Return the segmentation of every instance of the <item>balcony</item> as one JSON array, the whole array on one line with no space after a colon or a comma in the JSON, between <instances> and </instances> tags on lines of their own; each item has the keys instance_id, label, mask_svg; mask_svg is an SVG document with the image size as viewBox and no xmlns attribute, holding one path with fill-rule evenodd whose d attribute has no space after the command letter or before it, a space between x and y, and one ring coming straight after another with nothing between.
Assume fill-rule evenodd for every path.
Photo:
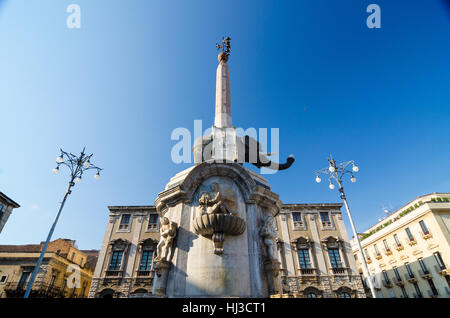
<instances>
[{"instance_id":1,"label":"balcony","mask_svg":"<svg viewBox=\"0 0 450 318\"><path fill-rule=\"evenodd\" d=\"M375 257L378 261L379 260L382 258L382 254L381 253L377 253Z\"/></svg>"},{"instance_id":2,"label":"balcony","mask_svg":"<svg viewBox=\"0 0 450 318\"><path fill-rule=\"evenodd\" d=\"M416 239L414 238L410 238L408 244L411 246L418 244L417 243Z\"/></svg>"},{"instance_id":3,"label":"balcony","mask_svg":"<svg viewBox=\"0 0 450 318\"><path fill-rule=\"evenodd\" d=\"M339 267L334 268L330 268L330 269L334 276L335 275L347 275L347 268L343 267Z\"/></svg>"},{"instance_id":4,"label":"balcony","mask_svg":"<svg viewBox=\"0 0 450 318\"><path fill-rule=\"evenodd\" d=\"M305 276L313 276L317 275L317 269L315 268L300 268L298 271L300 275Z\"/></svg>"},{"instance_id":5,"label":"balcony","mask_svg":"<svg viewBox=\"0 0 450 318\"><path fill-rule=\"evenodd\" d=\"M420 269L419 272L420 276L424 279L427 279L432 278L432 274L426 269L424 270Z\"/></svg>"},{"instance_id":6,"label":"balcony","mask_svg":"<svg viewBox=\"0 0 450 318\"><path fill-rule=\"evenodd\" d=\"M410 273L412 274L404 274L405 280L406 280L411 283L417 282L417 278L415 277L414 273Z\"/></svg>"},{"instance_id":7,"label":"balcony","mask_svg":"<svg viewBox=\"0 0 450 318\"><path fill-rule=\"evenodd\" d=\"M137 272L137 276L140 277L149 277L153 278L154 276L154 271L148 270L138 270Z\"/></svg>"},{"instance_id":8,"label":"balcony","mask_svg":"<svg viewBox=\"0 0 450 318\"><path fill-rule=\"evenodd\" d=\"M436 272L441 275L443 276L450 275L450 271L444 267L445 268L440 267L436 265L434 267Z\"/></svg>"},{"instance_id":9,"label":"balcony","mask_svg":"<svg viewBox=\"0 0 450 318\"><path fill-rule=\"evenodd\" d=\"M332 224L331 221L322 221L322 227L328 229L332 228Z\"/></svg>"},{"instance_id":10,"label":"balcony","mask_svg":"<svg viewBox=\"0 0 450 318\"><path fill-rule=\"evenodd\" d=\"M385 248L384 251L385 255L388 255L386 256L392 255L392 250L388 248Z\"/></svg>"},{"instance_id":11,"label":"balcony","mask_svg":"<svg viewBox=\"0 0 450 318\"><path fill-rule=\"evenodd\" d=\"M108 277L121 277L123 272L122 270L108 270L106 271L105 272L105 276Z\"/></svg>"},{"instance_id":12,"label":"balcony","mask_svg":"<svg viewBox=\"0 0 450 318\"><path fill-rule=\"evenodd\" d=\"M129 224L120 224L119 226L119 230L121 231L125 231L129 229Z\"/></svg>"},{"instance_id":13,"label":"balcony","mask_svg":"<svg viewBox=\"0 0 450 318\"><path fill-rule=\"evenodd\" d=\"M382 281L383 285L387 288L392 288L393 286L392 282L389 280L385 280L383 279Z\"/></svg>"},{"instance_id":14,"label":"balcony","mask_svg":"<svg viewBox=\"0 0 450 318\"><path fill-rule=\"evenodd\" d=\"M402 279L401 277L394 277L394 283L398 286L403 286L405 283Z\"/></svg>"},{"instance_id":15,"label":"balcony","mask_svg":"<svg viewBox=\"0 0 450 318\"><path fill-rule=\"evenodd\" d=\"M61 288L51 285L43 283L34 283L30 295L31 298L55 298L61 296ZM23 284L25 283L13 282L9 282L5 284L4 290L7 296L13 298L18 297L22 298L23 297L29 283Z\"/></svg>"},{"instance_id":16,"label":"balcony","mask_svg":"<svg viewBox=\"0 0 450 318\"><path fill-rule=\"evenodd\" d=\"M429 297L434 298L440 297L439 296L439 292L436 290L432 291L434 290L428 290L427 292Z\"/></svg>"},{"instance_id":17,"label":"balcony","mask_svg":"<svg viewBox=\"0 0 450 318\"><path fill-rule=\"evenodd\" d=\"M396 244L396 250L399 251L403 250L404 248L404 246L400 243L398 244Z\"/></svg>"},{"instance_id":18,"label":"balcony","mask_svg":"<svg viewBox=\"0 0 450 318\"><path fill-rule=\"evenodd\" d=\"M445 287L445 288L447 295L450 295L450 287L446 286L448 287Z\"/></svg>"},{"instance_id":19,"label":"balcony","mask_svg":"<svg viewBox=\"0 0 450 318\"><path fill-rule=\"evenodd\" d=\"M424 240L428 240L428 239L432 238L432 233L430 232L421 232L421 235Z\"/></svg>"}]
</instances>

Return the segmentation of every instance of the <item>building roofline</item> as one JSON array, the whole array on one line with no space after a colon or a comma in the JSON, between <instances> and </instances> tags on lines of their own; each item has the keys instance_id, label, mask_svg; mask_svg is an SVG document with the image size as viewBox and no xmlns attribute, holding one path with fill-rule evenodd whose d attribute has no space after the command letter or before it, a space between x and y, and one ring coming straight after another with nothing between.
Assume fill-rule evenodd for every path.
<instances>
[{"instance_id":1,"label":"building roofline","mask_svg":"<svg viewBox=\"0 0 450 318\"><path fill-rule=\"evenodd\" d=\"M19 208L20 206L19 204L4 194L5 193L0 192L0 198L1 198L8 202L7 203L11 205L15 208Z\"/></svg>"},{"instance_id":2,"label":"building roofline","mask_svg":"<svg viewBox=\"0 0 450 318\"><path fill-rule=\"evenodd\" d=\"M339 208L343 206L343 204L341 203L284 203L283 202L282 207L286 206L284 207L339 207Z\"/></svg>"},{"instance_id":3,"label":"building roofline","mask_svg":"<svg viewBox=\"0 0 450 318\"><path fill-rule=\"evenodd\" d=\"M412 200L408 201L407 203L403 205L395 211L393 212L388 216L382 219L381 221L377 221L374 225L371 226L366 230L360 233L363 234L370 232L373 229L375 229L382 224L384 224L389 218L393 218L407 207L413 203L415 201L419 201L424 198L429 196L436 195L443 195L450 196L450 193L446 192L434 192L427 194L416 197Z\"/></svg>"},{"instance_id":4,"label":"building roofline","mask_svg":"<svg viewBox=\"0 0 450 318\"><path fill-rule=\"evenodd\" d=\"M155 209L157 208L153 205L148 205L144 206L140 205L135 205L137 206L110 206L106 207L111 211L116 210L146 210Z\"/></svg>"}]
</instances>

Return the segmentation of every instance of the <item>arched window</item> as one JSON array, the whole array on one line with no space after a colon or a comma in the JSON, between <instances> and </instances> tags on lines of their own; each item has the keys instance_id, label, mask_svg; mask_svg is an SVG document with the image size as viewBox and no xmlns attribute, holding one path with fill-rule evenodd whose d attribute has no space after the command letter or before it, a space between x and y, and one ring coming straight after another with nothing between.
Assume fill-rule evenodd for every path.
<instances>
[{"instance_id":1,"label":"arched window","mask_svg":"<svg viewBox=\"0 0 450 318\"><path fill-rule=\"evenodd\" d=\"M109 263L106 272L106 276L120 276L120 274L124 268L125 261L130 244L130 242L126 240L120 239L112 240L109 245L110 251Z\"/></svg>"},{"instance_id":2,"label":"arched window","mask_svg":"<svg viewBox=\"0 0 450 318\"><path fill-rule=\"evenodd\" d=\"M322 294L322 291L314 287L310 286L311 287L307 287L303 292L304 297L309 298L321 298Z\"/></svg>"},{"instance_id":3,"label":"arched window","mask_svg":"<svg viewBox=\"0 0 450 318\"><path fill-rule=\"evenodd\" d=\"M140 256L139 264L137 270L137 276L149 276L152 268L153 258L154 260L155 256L157 241L150 238L140 241L138 245Z\"/></svg>"},{"instance_id":4,"label":"arched window","mask_svg":"<svg viewBox=\"0 0 450 318\"><path fill-rule=\"evenodd\" d=\"M352 291L349 287L343 286L336 290L337 297L342 298L352 298L351 293L352 295Z\"/></svg>"}]
</instances>

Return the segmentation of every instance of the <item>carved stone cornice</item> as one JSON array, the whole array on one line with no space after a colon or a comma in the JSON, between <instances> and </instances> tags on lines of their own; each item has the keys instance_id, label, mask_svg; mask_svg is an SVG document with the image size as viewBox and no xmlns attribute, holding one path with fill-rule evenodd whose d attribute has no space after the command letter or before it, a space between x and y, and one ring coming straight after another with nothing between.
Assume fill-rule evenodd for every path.
<instances>
[{"instance_id":1,"label":"carved stone cornice","mask_svg":"<svg viewBox=\"0 0 450 318\"><path fill-rule=\"evenodd\" d=\"M211 161L199 164L194 167L187 170L185 175L176 176L174 180L167 185L167 189L159 193L155 203L156 208L158 213L162 216L166 213L169 207L177 205L179 202L190 203L193 201L193 197L199 186L206 180L211 177L224 177L232 179L241 191L245 202L249 204L258 204L268 209L271 214L275 216L279 211L281 206L281 202L278 195L261 185L259 181L254 179L249 171L240 164L232 163L220 163Z\"/></svg>"}]
</instances>

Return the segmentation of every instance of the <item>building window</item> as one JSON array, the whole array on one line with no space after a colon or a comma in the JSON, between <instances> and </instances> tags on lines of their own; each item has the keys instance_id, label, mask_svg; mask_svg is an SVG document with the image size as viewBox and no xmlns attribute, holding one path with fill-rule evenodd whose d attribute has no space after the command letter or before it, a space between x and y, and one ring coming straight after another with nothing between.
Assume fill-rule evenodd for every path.
<instances>
[{"instance_id":1,"label":"building window","mask_svg":"<svg viewBox=\"0 0 450 318\"><path fill-rule=\"evenodd\" d=\"M400 286L402 293L402 294L404 298L408 298L408 295L404 287L405 286Z\"/></svg>"},{"instance_id":2,"label":"building window","mask_svg":"<svg viewBox=\"0 0 450 318\"><path fill-rule=\"evenodd\" d=\"M414 274L411 268L409 263L405 263L405 266L407 270L408 274L410 278L414 278Z\"/></svg>"},{"instance_id":3,"label":"building window","mask_svg":"<svg viewBox=\"0 0 450 318\"><path fill-rule=\"evenodd\" d=\"M446 267L443 261L439 252L435 252L437 253L434 253L434 256L441 270L447 269L446 268Z\"/></svg>"},{"instance_id":4,"label":"building window","mask_svg":"<svg viewBox=\"0 0 450 318\"><path fill-rule=\"evenodd\" d=\"M320 216L322 223L323 226L329 226L327 227L331 226L331 222L330 220L329 213L327 212L320 212Z\"/></svg>"},{"instance_id":5,"label":"building window","mask_svg":"<svg viewBox=\"0 0 450 318\"><path fill-rule=\"evenodd\" d=\"M386 239L384 239L383 242L385 248L388 253L390 250L390 248Z\"/></svg>"},{"instance_id":6,"label":"building window","mask_svg":"<svg viewBox=\"0 0 450 318\"><path fill-rule=\"evenodd\" d=\"M159 217L158 214L152 213L151 215L150 213L148 225L147 229L150 230L157 230L158 228L158 221Z\"/></svg>"},{"instance_id":7,"label":"building window","mask_svg":"<svg viewBox=\"0 0 450 318\"><path fill-rule=\"evenodd\" d=\"M341 268L342 266L342 265L338 248L329 248L328 251L330 262L332 268Z\"/></svg>"},{"instance_id":8,"label":"building window","mask_svg":"<svg viewBox=\"0 0 450 318\"><path fill-rule=\"evenodd\" d=\"M151 267L153 255L153 251L151 250L145 250L142 252L141 263L140 261L139 271L149 271Z\"/></svg>"},{"instance_id":9,"label":"building window","mask_svg":"<svg viewBox=\"0 0 450 318\"><path fill-rule=\"evenodd\" d=\"M401 281L401 277L399 273L397 268L395 266L393 269L395 276L397 280L397 281Z\"/></svg>"},{"instance_id":10,"label":"building window","mask_svg":"<svg viewBox=\"0 0 450 318\"><path fill-rule=\"evenodd\" d=\"M386 271L384 270L383 269L382 273L386 283L389 284L390 284L390 280L388 276Z\"/></svg>"},{"instance_id":11,"label":"building window","mask_svg":"<svg viewBox=\"0 0 450 318\"><path fill-rule=\"evenodd\" d=\"M131 214L123 214L121 218L121 223L120 221L119 229L122 230L128 229L130 221Z\"/></svg>"},{"instance_id":12,"label":"building window","mask_svg":"<svg viewBox=\"0 0 450 318\"><path fill-rule=\"evenodd\" d=\"M438 296L439 294L436 288L432 279L431 278L427 280L428 283L431 289L432 295L434 296Z\"/></svg>"},{"instance_id":13,"label":"building window","mask_svg":"<svg viewBox=\"0 0 450 318\"><path fill-rule=\"evenodd\" d=\"M414 241L414 237L411 232L409 228L406 228L405 230L407 234L410 241Z\"/></svg>"},{"instance_id":14,"label":"building window","mask_svg":"<svg viewBox=\"0 0 450 318\"><path fill-rule=\"evenodd\" d=\"M300 266L300 268L304 269L305 268L311 268L311 266L309 254L309 250L307 249L298 249L298 254Z\"/></svg>"},{"instance_id":15,"label":"building window","mask_svg":"<svg viewBox=\"0 0 450 318\"><path fill-rule=\"evenodd\" d=\"M72 252L71 257L71 261L73 261L75 256L75 252Z\"/></svg>"},{"instance_id":16,"label":"building window","mask_svg":"<svg viewBox=\"0 0 450 318\"><path fill-rule=\"evenodd\" d=\"M416 294L415 297L418 298L422 298L422 294L419 287L418 286L418 285L415 281L413 284Z\"/></svg>"},{"instance_id":17,"label":"building window","mask_svg":"<svg viewBox=\"0 0 450 318\"><path fill-rule=\"evenodd\" d=\"M380 253L376 244L374 244L374 249L377 256L381 254Z\"/></svg>"},{"instance_id":18,"label":"building window","mask_svg":"<svg viewBox=\"0 0 450 318\"><path fill-rule=\"evenodd\" d=\"M367 259L370 260L370 256L368 250L366 249L364 249L364 252Z\"/></svg>"},{"instance_id":19,"label":"building window","mask_svg":"<svg viewBox=\"0 0 450 318\"><path fill-rule=\"evenodd\" d=\"M339 297L342 298L351 298L351 295L347 292L343 292L339 294Z\"/></svg>"},{"instance_id":20,"label":"building window","mask_svg":"<svg viewBox=\"0 0 450 318\"><path fill-rule=\"evenodd\" d=\"M3 204L0 203L0 220L2 218L3 214Z\"/></svg>"},{"instance_id":21,"label":"building window","mask_svg":"<svg viewBox=\"0 0 450 318\"><path fill-rule=\"evenodd\" d=\"M5 283L7 279L8 276L6 275L4 275L0 277L0 283Z\"/></svg>"},{"instance_id":22,"label":"building window","mask_svg":"<svg viewBox=\"0 0 450 318\"><path fill-rule=\"evenodd\" d=\"M57 277L56 275L52 275L49 286L49 289L53 288L55 282Z\"/></svg>"},{"instance_id":23,"label":"building window","mask_svg":"<svg viewBox=\"0 0 450 318\"><path fill-rule=\"evenodd\" d=\"M357 254L354 254L354 257L355 261L358 261L358 257Z\"/></svg>"},{"instance_id":24,"label":"building window","mask_svg":"<svg viewBox=\"0 0 450 318\"><path fill-rule=\"evenodd\" d=\"M429 232L423 220L422 219L419 223L423 232L423 234L428 235L429 233Z\"/></svg>"},{"instance_id":25,"label":"building window","mask_svg":"<svg viewBox=\"0 0 450 318\"><path fill-rule=\"evenodd\" d=\"M19 282L19 286L20 286L24 285L27 281L29 276L30 276L30 272L23 272L20 278Z\"/></svg>"},{"instance_id":26,"label":"building window","mask_svg":"<svg viewBox=\"0 0 450 318\"><path fill-rule=\"evenodd\" d=\"M397 235L398 234L394 234L394 239L398 247L401 246L401 243Z\"/></svg>"},{"instance_id":27,"label":"building window","mask_svg":"<svg viewBox=\"0 0 450 318\"><path fill-rule=\"evenodd\" d=\"M80 292L80 297L83 297L81 298L85 297L85 293L87 285L87 282L83 282L82 287L81 294Z\"/></svg>"},{"instance_id":28,"label":"building window","mask_svg":"<svg viewBox=\"0 0 450 318\"><path fill-rule=\"evenodd\" d=\"M317 298L317 295L315 293L311 292L307 294L306 297L309 298Z\"/></svg>"},{"instance_id":29,"label":"building window","mask_svg":"<svg viewBox=\"0 0 450 318\"><path fill-rule=\"evenodd\" d=\"M303 222L301 212L292 212L293 221L294 227L295 228L303 227Z\"/></svg>"},{"instance_id":30,"label":"building window","mask_svg":"<svg viewBox=\"0 0 450 318\"><path fill-rule=\"evenodd\" d=\"M113 252L110 263L109 268L110 271L118 271L120 270L123 253L123 251L113 251Z\"/></svg>"},{"instance_id":31,"label":"building window","mask_svg":"<svg viewBox=\"0 0 450 318\"><path fill-rule=\"evenodd\" d=\"M429 272L423 259L424 258L420 258L419 260L418 258L419 263L424 274L428 274Z\"/></svg>"}]
</instances>

